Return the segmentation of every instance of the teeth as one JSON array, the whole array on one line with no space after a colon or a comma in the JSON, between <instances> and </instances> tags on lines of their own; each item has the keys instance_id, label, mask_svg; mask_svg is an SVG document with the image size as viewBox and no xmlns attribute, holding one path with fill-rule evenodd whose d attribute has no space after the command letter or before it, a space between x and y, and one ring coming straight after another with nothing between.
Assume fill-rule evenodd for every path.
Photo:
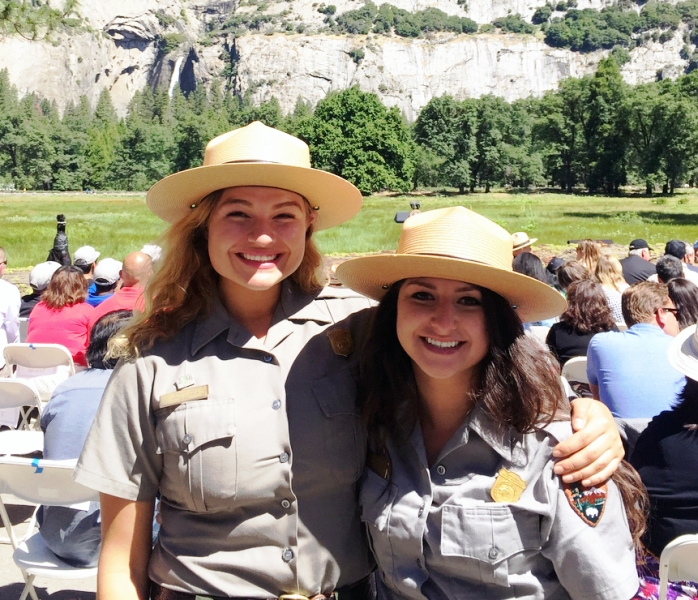
<instances>
[{"instance_id":1,"label":"teeth","mask_svg":"<svg viewBox=\"0 0 698 600\"><path fill-rule=\"evenodd\" d=\"M267 262L272 261L276 259L278 255L254 255L243 253L243 257L248 260L260 262Z\"/></svg>"},{"instance_id":2,"label":"teeth","mask_svg":"<svg viewBox=\"0 0 698 600\"><path fill-rule=\"evenodd\" d=\"M452 348L458 345L460 343L457 341L439 341L429 337L426 338L428 343L437 347L442 348Z\"/></svg>"}]
</instances>

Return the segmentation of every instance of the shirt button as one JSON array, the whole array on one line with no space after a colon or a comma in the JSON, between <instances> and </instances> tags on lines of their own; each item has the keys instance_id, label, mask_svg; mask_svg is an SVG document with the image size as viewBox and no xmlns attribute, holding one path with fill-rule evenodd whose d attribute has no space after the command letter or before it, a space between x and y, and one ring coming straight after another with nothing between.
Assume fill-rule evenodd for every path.
<instances>
[{"instance_id":1,"label":"shirt button","mask_svg":"<svg viewBox=\"0 0 698 600\"><path fill-rule=\"evenodd\" d=\"M264 362L268 363L272 362L273 358L272 356L268 354L264 354L263 359Z\"/></svg>"},{"instance_id":2,"label":"shirt button","mask_svg":"<svg viewBox=\"0 0 698 600\"><path fill-rule=\"evenodd\" d=\"M283 501L282 499L281 506L285 509L286 509L290 508L291 504L289 500L285 499Z\"/></svg>"},{"instance_id":3,"label":"shirt button","mask_svg":"<svg viewBox=\"0 0 698 600\"><path fill-rule=\"evenodd\" d=\"M489 550L488 555L488 557L493 560L497 558L498 554L499 554L497 549L494 547L493 547Z\"/></svg>"},{"instance_id":4,"label":"shirt button","mask_svg":"<svg viewBox=\"0 0 698 600\"><path fill-rule=\"evenodd\" d=\"M288 548L285 548L282 553L282 559L286 562L288 562L292 560L294 555L292 550Z\"/></svg>"},{"instance_id":5,"label":"shirt button","mask_svg":"<svg viewBox=\"0 0 698 600\"><path fill-rule=\"evenodd\" d=\"M442 465L438 465L436 469L436 472L440 475L444 475L446 472L446 468Z\"/></svg>"},{"instance_id":6,"label":"shirt button","mask_svg":"<svg viewBox=\"0 0 698 600\"><path fill-rule=\"evenodd\" d=\"M284 452L279 455L279 459L281 463L285 463L288 462L289 458L289 454L285 452Z\"/></svg>"},{"instance_id":7,"label":"shirt button","mask_svg":"<svg viewBox=\"0 0 698 600\"><path fill-rule=\"evenodd\" d=\"M189 434L185 434L182 439L182 442L186 445L190 444L193 440L193 436Z\"/></svg>"},{"instance_id":8,"label":"shirt button","mask_svg":"<svg viewBox=\"0 0 698 600\"><path fill-rule=\"evenodd\" d=\"M424 511L424 507L420 507L418 511L418 517L420 517L422 516Z\"/></svg>"},{"instance_id":9,"label":"shirt button","mask_svg":"<svg viewBox=\"0 0 698 600\"><path fill-rule=\"evenodd\" d=\"M277 400L274 400L272 404L272 408L275 410L278 410L281 406L281 402L278 398Z\"/></svg>"}]
</instances>

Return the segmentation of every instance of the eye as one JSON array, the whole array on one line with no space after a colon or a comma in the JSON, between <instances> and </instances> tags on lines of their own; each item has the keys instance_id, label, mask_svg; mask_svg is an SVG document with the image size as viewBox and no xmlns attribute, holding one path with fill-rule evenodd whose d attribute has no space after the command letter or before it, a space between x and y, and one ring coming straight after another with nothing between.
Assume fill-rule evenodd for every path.
<instances>
[{"instance_id":1,"label":"eye","mask_svg":"<svg viewBox=\"0 0 698 600\"><path fill-rule=\"evenodd\" d=\"M433 296L430 292L421 290L415 292L411 294L411 298L420 301L426 301L433 300Z\"/></svg>"},{"instance_id":2,"label":"eye","mask_svg":"<svg viewBox=\"0 0 698 600\"><path fill-rule=\"evenodd\" d=\"M243 211L239 210L232 210L226 213L226 217L239 218L249 218L249 215Z\"/></svg>"},{"instance_id":3,"label":"eye","mask_svg":"<svg viewBox=\"0 0 698 600\"><path fill-rule=\"evenodd\" d=\"M284 220L292 220L296 218L296 215L292 213L282 213L275 216L275 219Z\"/></svg>"},{"instance_id":4,"label":"eye","mask_svg":"<svg viewBox=\"0 0 698 600\"><path fill-rule=\"evenodd\" d=\"M473 296L462 296L458 301L458 303L464 306L473 307L477 307L482 306L482 302L480 298Z\"/></svg>"}]
</instances>

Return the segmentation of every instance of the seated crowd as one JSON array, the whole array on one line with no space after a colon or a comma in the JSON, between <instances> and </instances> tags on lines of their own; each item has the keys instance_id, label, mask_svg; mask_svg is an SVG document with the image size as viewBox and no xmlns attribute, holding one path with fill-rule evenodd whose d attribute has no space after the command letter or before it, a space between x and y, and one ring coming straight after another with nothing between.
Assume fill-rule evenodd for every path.
<instances>
[{"instance_id":1,"label":"seated crowd","mask_svg":"<svg viewBox=\"0 0 698 600\"><path fill-rule=\"evenodd\" d=\"M650 496L650 516L643 542L647 551L638 568L648 583L657 578L657 557L669 541L684 533L698 533L698 331L698 272L693 245L670 239L662 256L652 263L649 244L640 238L630 242L628 256L620 260L591 239L579 243L574 261L554 256L546 266L531 250L536 240L521 232L513 235L513 270L550 285L567 298L567 308L560 318L524 324L526 330L545 343L561 368L574 357L587 357L587 393L609 407L628 443L626 458L637 469ZM0 348L19 339L18 317L29 317L26 342L61 344L68 349L76 366L76 375L61 372L47 379L41 397L49 401L41 417L45 458L70 459L78 457L115 361L107 356L107 343L128 321L133 311L144 311L144 289L160 251L152 245L126 255L122 261L103 257L90 245L76 250L74 265L64 266L48 261L35 266L28 277L32 292L20 298L15 287L1 279L7 261L0 247L0 316L4 321L0 330ZM51 550L76 566L95 565L100 543L98 506L82 509L44 507L39 516L40 530ZM698 597L689 583L675 586L675 597ZM11 376L5 365L0 376Z\"/></svg>"}]
</instances>

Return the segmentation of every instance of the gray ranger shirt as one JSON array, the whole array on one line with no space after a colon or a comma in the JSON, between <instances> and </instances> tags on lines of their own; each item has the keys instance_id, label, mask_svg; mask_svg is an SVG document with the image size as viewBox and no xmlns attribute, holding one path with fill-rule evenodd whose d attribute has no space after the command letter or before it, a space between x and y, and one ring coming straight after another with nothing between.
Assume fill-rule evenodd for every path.
<instances>
[{"instance_id":1,"label":"gray ranger shirt","mask_svg":"<svg viewBox=\"0 0 698 600\"><path fill-rule=\"evenodd\" d=\"M209 317L187 325L171 339L159 341L141 357L118 365L109 383L77 468L76 481L101 492L134 501L153 500L160 490L162 523L149 565L149 578L167 588L184 592L244 598L271 598L288 592L314 596L367 577L373 564L359 516L357 484L365 461L365 440L356 400L355 371L360 341L366 330L369 301L350 290L327 288L314 297L300 292L293 284L285 282L271 328L263 342L253 337L217 303Z\"/></svg>"},{"instance_id":2,"label":"gray ranger shirt","mask_svg":"<svg viewBox=\"0 0 698 600\"><path fill-rule=\"evenodd\" d=\"M635 555L624 509L616 486L609 481L605 508L594 528L575 512L566 496L560 479L553 472L552 448L571 434L570 422L557 422L538 432L522 435L510 428L501 428L477 406L465 424L453 435L432 467L428 465L420 428L416 427L409 441L400 448L389 445L393 477L388 481L371 469L366 469L361 492L362 519L367 523L380 575L380 597L422 600L531 599L630 599L638 589ZM490 494L502 468L520 478L526 485L517 501L496 503ZM586 507L592 517L598 517L598 508Z\"/></svg>"}]
</instances>

